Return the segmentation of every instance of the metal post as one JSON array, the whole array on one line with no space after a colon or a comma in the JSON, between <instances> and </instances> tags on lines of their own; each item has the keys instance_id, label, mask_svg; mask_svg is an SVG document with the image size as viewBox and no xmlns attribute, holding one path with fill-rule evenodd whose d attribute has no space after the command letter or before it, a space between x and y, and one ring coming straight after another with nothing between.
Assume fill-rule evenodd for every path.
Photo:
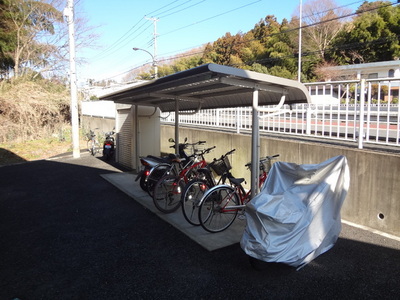
<instances>
[{"instance_id":1,"label":"metal post","mask_svg":"<svg viewBox=\"0 0 400 300\"><path fill-rule=\"evenodd\" d=\"M299 22L299 45L298 62L298 81L301 82L301 63L302 45L302 0L300 0L300 5Z\"/></svg>"},{"instance_id":2,"label":"metal post","mask_svg":"<svg viewBox=\"0 0 400 300\"><path fill-rule=\"evenodd\" d=\"M360 94L360 102L359 121L359 126L358 143L358 147L359 149L363 149L364 128L364 116L365 96L365 86L366 82L365 79L362 79L361 81Z\"/></svg>"},{"instance_id":3,"label":"metal post","mask_svg":"<svg viewBox=\"0 0 400 300\"><path fill-rule=\"evenodd\" d=\"M312 110L310 104L309 104L306 109L306 135L311 135L311 128L312 124L311 120L312 116Z\"/></svg>"},{"instance_id":4,"label":"metal post","mask_svg":"<svg viewBox=\"0 0 400 300\"><path fill-rule=\"evenodd\" d=\"M153 56L153 64L155 75L155 79L159 78L158 77L158 66L156 58L157 58L157 36L158 36L157 32L157 28L156 23L159 19L152 17L150 18L145 18L153 22Z\"/></svg>"},{"instance_id":5,"label":"metal post","mask_svg":"<svg viewBox=\"0 0 400 300\"><path fill-rule=\"evenodd\" d=\"M71 121L72 131L73 153L73 158L80 158L79 133L79 125L78 106L77 91L76 76L75 53L74 25L74 7L73 0L68 0L67 6L64 11L64 14L67 18L68 25L69 31L69 41L70 63L70 84L71 106Z\"/></svg>"},{"instance_id":6,"label":"metal post","mask_svg":"<svg viewBox=\"0 0 400 300\"><path fill-rule=\"evenodd\" d=\"M175 153L178 154L179 154L179 100L177 99L175 99L175 151L176 149Z\"/></svg>"},{"instance_id":7,"label":"metal post","mask_svg":"<svg viewBox=\"0 0 400 300\"><path fill-rule=\"evenodd\" d=\"M257 111L258 103L258 90L254 88L253 95L252 121L252 141L251 164L251 199L258 194L259 190L258 184L259 178L259 150L260 146L259 131L259 126L258 109Z\"/></svg>"},{"instance_id":8,"label":"metal post","mask_svg":"<svg viewBox=\"0 0 400 300\"><path fill-rule=\"evenodd\" d=\"M135 126L134 135L135 143L135 157L136 171L139 172L140 162L140 153L139 128L139 112L138 114L139 107L136 103L134 108L135 110Z\"/></svg>"}]
</instances>

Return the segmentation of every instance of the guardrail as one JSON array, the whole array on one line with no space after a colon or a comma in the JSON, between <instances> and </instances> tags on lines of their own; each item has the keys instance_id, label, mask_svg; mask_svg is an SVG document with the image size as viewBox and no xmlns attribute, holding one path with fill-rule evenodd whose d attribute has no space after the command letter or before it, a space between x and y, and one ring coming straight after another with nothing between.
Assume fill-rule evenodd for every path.
<instances>
[{"instance_id":1,"label":"guardrail","mask_svg":"<svg viewBox=\"0 0 400 300\"><path fill-rule=\"evenodd\" d=\"M260 132L273 132L282 134L311 136L326 139L336 139L357 142L359 149L363 148L364 143L370 143L400 146L400 108L399 103L400 79L386 78L384 79L356 80L351 81L325 82L305 84L308 88L313 100L312 104L285 105L278 113L269 114L260 112ZM238 133L251 131L251 106L243 108L217 109L202 110L194 115L179 115L179 123L194 126L206 127L212 129L218 129L232 130ZM175 123L175 113L162 113L160 122L167 123Z\"/></svg>"}]
</instances>

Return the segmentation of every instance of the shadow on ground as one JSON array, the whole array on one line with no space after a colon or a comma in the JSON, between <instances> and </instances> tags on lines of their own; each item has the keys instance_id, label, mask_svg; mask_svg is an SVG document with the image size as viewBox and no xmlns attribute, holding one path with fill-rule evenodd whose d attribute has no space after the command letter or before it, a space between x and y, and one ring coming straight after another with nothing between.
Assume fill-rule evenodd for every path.
<instances>
[{"instance_id":1,"label":"shadow on ground","mask_svg":"<svg viewBox=\"0 0 400 300\"><path fill-rule=\"evenodd\" d=\"M10 151L6 149L2 148L0 148L0 166L8 165L13 164L24 162L26 161L25 159Z\"/></svg>"}]
</instances>

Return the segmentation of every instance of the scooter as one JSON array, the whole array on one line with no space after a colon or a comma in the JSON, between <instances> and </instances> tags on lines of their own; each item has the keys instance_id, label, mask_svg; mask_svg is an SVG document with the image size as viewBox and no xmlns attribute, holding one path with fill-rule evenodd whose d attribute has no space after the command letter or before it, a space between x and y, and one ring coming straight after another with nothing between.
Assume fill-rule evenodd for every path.
<instances>
[{"instance_id":1,"label":"scooter","mask_svg":"<svg viewBox=\"0 0 400 300\"><path fill-rule=\"evenodd\" d=\"M113 156L115 151L115 140L114 136L115 132L113 131L109 131L111 132L106 132L105 135L106 136L105 140L103 144L103 156L106 160L110 160Z\"/></svg>"},{"instance_id":2,"label":"scooter","mask_svg":"<svg viewBox=\"0 0 400 300\"><path fill-rule=\"evenodd\" d=\"M144 157L140 157L141 166L141 170L139 171L135 180L136 181L140 180L139 184L143 191L147 191L147 187L146 182L148 177L150 173L150 170L156 166L161 163L165 163L170 164L175 157L174 153L163 157L151 156L153 155L148 155ZM180 158L184 159L188 159L188 155L183 151L188 147L187 138L185 138L184 143L180 143L178 152ZM175 143L174 139L170 138L168 141L172 143ZM171 148L175 148L175 144L169 147Z\"/></svg>"}]
</instances>

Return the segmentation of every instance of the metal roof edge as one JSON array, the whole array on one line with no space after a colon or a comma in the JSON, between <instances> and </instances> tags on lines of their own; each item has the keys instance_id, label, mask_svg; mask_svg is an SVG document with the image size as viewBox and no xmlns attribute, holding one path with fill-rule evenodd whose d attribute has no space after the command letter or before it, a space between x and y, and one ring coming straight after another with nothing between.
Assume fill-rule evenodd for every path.
<instances>
[{"instance_id":1,"label":"metal roof edge","mask_svg":"<svg viewBox=\"0 0 400 300\"><path fill-rule=\"evenodd\" d=\"M300 82L293 80L266 74L223 65L209 63L203 65L179 72L146 82L142 84L105 95L104 95L98 99L105 100L115 95L130 91L131 90L143 90L143 88L148 88L154 85L166 83L192 76L210 72L216 74L226 76L230 76L257 81L265 82L268 84L297 89L301 90L310 104L311 98L306 87Z\"/></svg>"},{"instance_id":2,"label":"metal roof edge","mask_svg":"<svg viewBox=\"0 0 400 300\"><path fill-rule=\"evenodd\" d=\"M261 81L265 82L269 84L273 84L300 89L306 96L308 103L312 102L308 91L304 84L300 82L294 80L258 72L242 69L232 67L223 65L213 64L212 63L207 65L210 71L217 73L245 78L253 80Z\"/></svg>"}]
</instances>

